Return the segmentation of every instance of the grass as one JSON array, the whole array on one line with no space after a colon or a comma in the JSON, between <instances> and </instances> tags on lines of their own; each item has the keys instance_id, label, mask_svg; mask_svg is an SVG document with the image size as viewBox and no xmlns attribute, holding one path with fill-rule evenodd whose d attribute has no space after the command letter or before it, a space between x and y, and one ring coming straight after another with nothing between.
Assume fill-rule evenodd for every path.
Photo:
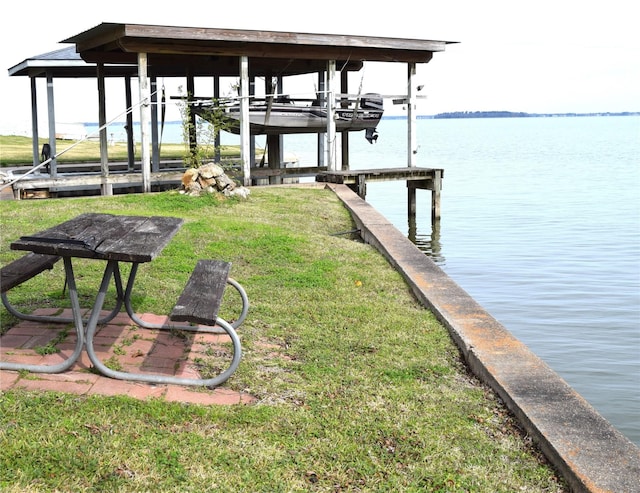
<instances>
[{"instance_id":1,"label":"grass","mask_svg":"<svg viewBox=\"0 0 640 493\"><path fill-rule=\"evenodd\" d=\"M141 402L124 396L108 397L14 390L0 393L0 489L9 492L62 491L291 492L295 491L440 492L559 492L567 489L495 395L469 374L446 330L414 298L398 273L370 246L334 233L353 229L351 217L331 192L319 189L254 187L248 200L222 199L216 196L190 197L171 192L91 198L0 202L1 219L0 263L4 264L21 254L8 248L11 241L87 211L184 217L186 223L159 258L139 270L136 310L168 314L198 258L218 258L233 262L232 275L243 284L252 303L248 318L239 330L245 354L238 370L224 386L248 392L258 398L254 405L200 406L152 400ZM47 305L64 306L62 269L57 267L16 288L11 299L28 309ZM98 262L78 262L79 291L89 293L98 280L102 267ZM0 313L2 331L16 322L3 308Z\"/></svg>"},{"instance_id":2,"label":"grass","mask_svg":"<svg viewBox=\"0 0 640 493\"><path fill-rule=\"evenodd\" d=\"M32 164L32 137L15 136L0 136L0 167L6 167ZM56 152L60 153L74 144L74 147L57 158L57 162L61 164L69 163L100 162L100 143L96 140L87 140L77 144L73 141L56 139ZM187 144L172 144L162 143L161 148L161 158L165 160L183 160L190 154ZM116 142L108 147L108 154L110 162L127 161L127 142ZM239 155L238 146L222 146L220 150L222 158L233 158ZM202 151L205 157L213 157L213 148L209 149L202 147ZM136 143L135 155L139 161L141 154L140 143ZM42 145L49 139L40 139L38 149L42 149Z\"/></svg>"}]
</instances>

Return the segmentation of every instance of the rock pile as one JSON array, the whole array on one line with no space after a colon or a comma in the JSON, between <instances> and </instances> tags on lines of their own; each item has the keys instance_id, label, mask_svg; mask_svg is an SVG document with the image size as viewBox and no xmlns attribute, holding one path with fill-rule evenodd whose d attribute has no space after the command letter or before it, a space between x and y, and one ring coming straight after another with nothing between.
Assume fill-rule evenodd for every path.
<instances>
[{"instance_id":1,"label":"rock pile","mask_svg":"<svg viewBox=\"0 0 640 493\"><path fill-rule=\"evenodd\" d=\"M250 194L249 189L242 186L237 186L235 182L227 176L222 167L214 163L210 163L196 168L191 168L187 169L182 178L183 193L194 196L200 195L203 193L214 193L218 192L222 193L226 196L238 196L245 198Z\"/></svg>"}]
</instances>

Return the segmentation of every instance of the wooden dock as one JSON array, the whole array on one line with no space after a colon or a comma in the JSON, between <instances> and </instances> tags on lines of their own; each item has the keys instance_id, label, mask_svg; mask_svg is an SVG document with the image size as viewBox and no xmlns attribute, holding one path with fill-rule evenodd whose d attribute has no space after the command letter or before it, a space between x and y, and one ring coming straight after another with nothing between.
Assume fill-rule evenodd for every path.
<instances>
[{"instance_id":1,"label":"wooden dock","mask_svg":"<svg viewBox=\"0 0 640 493\"><path fill-rule=\"evenodd\" d=\"M297 177L314 176L317 182L344 184L348 186L364 199L366 195L366 182L375 182L405 180L408 192L408 215L410 220L416 213L416 189L423 189L432 191L431 210L432 220L440 220L440 198L444 169L410 167L328 171L326 167L293 167L291 168L251 168L251 176L259 185L262 180L270 183L275 177L278 183ZM118 168L115 172L111 172L106 180L99 172L91 172L87 169L77 169L69 173L63 173L54 178L47 176L34 175L13 185L14 199L40 198L101 192L106 186L121 193L137 191L142 187L143 178L140 170L124 171ZM169 168L150 174L151 189L160 190L180 186L184 169Z\"/></svg>"},{"instance_id":2,"label":"wooden dock","mask_svg":"<svg viewBox=\"0 0 640 493\"><path fill-rule=\"evenodd\" d=\"M107 187L114 189L119 189L123 192L140 191L143 181L141 172L110 173L107 180L98 173L89 174L77 173L61 174L54 178L34 176L12 184L14 199L47 198L67 195L100 194L101 190ZM161 190L179 186L184 170L172 171L168 170L150 174L151 185L153 190Z\"/></svg>"},{"instance_id":3,"label":"wooden dock","mask_svg":"<svg viewBox=\"0 0 640 493\"><path fill-rule=\"evenodd\" d=\"M416 213L416 189L432 190L432 220L440 220L440 198L444 169L410 167L403 168L390 168L329 171L319 173L315 179L320 182L343 184L348 186L364 199L366 195L366 182L373 182L406 180L408 192L408 209L409 217L414 217Z\"/></svg>"},{"instance_id":4,"label":"wooden dock","mask_svg":"<svg viewBox=\"0 0 640 493\"><path fill-rule=\"evenodd\" d=\"M140 192L143 186L143 178L139 163L135 163L132 170L126 162L110 162L108 178L103 178L100 163L62 163L57 166L58 174L54 177L42 172L29 175L13 183L11 187L14 199L47 198L78 195L89 195L102 194L107 187L115 193ZM295 183L299 177L314 177L318 172L326 171L327 167L301 167L295 158L291 157L283 163L283 168L273 168L256 166L251 168L252 185ZM159 163L159 170L150 174L150 185L152 190L156 191L179 187L186 168L181 160L164 160ZM22 166L11 169L6 181L8 182L27 174L31 167ZM239 167L231 162L226 161L221 164L232 178L241 180Z\"/></svg>"},{"instance_id":5,"label":"wooden dock","mask_svg":"<svg viewBox=\"0 0 640 493\"><path fill-rule=\"evenodd\" d=\"M88 165L83 169L77 169L72 172L60 173L57 177L35 174L17 182L12 185L14 199L48 198L78 195L90 195L101 194L105 187L110 187L114 193L140 192L143 185L143 177L139 169L131 171L115 170L110 167L111 171L106 181L98 171ZM267 185L273 183L296 183L298 178L315 176L319 172L327 169L325 167L297 167L293 168L251 168L252 185ZM180 187L185 168L169 168L150 174L150 186L153 191L163 190ZM231 177L241 180L242 176L237 178L238 170L230 169L228 173Z\"/></svg>"}]
</instances>

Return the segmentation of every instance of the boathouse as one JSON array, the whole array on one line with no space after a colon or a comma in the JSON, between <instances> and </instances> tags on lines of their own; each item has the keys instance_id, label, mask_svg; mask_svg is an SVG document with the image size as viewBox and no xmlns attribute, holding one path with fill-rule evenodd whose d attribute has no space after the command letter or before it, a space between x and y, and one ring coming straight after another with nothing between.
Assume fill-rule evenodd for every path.
<instances>
[{"instance_id":1,"label":"boathouse","mask_svg":"<svg viewBox=\"0 0 640 493\"><path fill-rule=\"evenodd\" d=\"M409 210L415 207L415 188L432 189L434 217L439 217L439 193L443 170L417 169L416 101L419 96L416 78L416 65L428 63L436 52L443 52L450 41L359 36L109 23L104 23L62 41L73 46L24 61L9 69L9 75L30 77L32 93L33 165L39 163L36 84L35 78L47 79L48 126L52 155L56 157L54 92L55 78L97 78L101 152L101 171L99 179L102 194L111 194L115 176L109 174L105 109L105 77L118 77L124 79L128 129L132 128L132 111L138 111L141 128L141 173L117 178L141 182L143 191L149 191L152 180L159 180L158 105L157 79L161 77L186 77L187 96L194 95L194 78L207 77L213 81L213 98L219 98L220 77L236 77L239 82L241 172L243 184L250 185L257 176L278 184L284 176L303 173L317 175L319 181L348 184L364 197L366 180L406 179L409 190ZM361 70L365 62L382 62L406 65L406 94L383 95L387 102L403 104L407 112L407 169L366 170L358 174L349 169L349 132L336 132L334 116L342 95L349 94L348 73ZM251 138L249 127L249 102L254 95L256 78L265 78L264 94L277 94L283 80L290 76L318 73L318 90L323 95L327 113L326 131L318 134L318 162L315 168L291 169L283 167L281 139L279 135L267 135L268 169L257 170L253 165ZM138 97L135 103L131 90L132 77L138 80ZM57 180L56 159L51 161L51 180ZM129 134L129 161L133 161L133 141ZM190 136L191 145L195 145L195 134Z\"/></svg>"}]
</instances>

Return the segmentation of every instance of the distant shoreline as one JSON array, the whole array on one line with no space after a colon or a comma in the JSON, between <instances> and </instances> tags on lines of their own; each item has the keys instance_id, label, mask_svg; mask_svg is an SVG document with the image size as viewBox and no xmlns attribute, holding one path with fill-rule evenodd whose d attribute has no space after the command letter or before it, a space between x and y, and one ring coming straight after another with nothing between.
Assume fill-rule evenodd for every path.
<instances>
[{"instance_id":1,"label":"distant shoreline","mask_svg":"<svg viewBox=\"0 0 640 493\"><path fill-rule=\"evenodd\" d=\"M611 112L589 113L533 113L519 112L497 111L482 111L470 112L467 111L463 112L449 112L432 115L418 115L416 119L426 119L481 118L515 118L538 117L573 117L618 116L640 116L640 112ZM407 120L406 115L383 115L382 120ZM171 124L183 124L178 120L173 121L166 121L164 125ZM81 122L85 125L97 126L98 122ZM123 124L127 122L111 122L115 124ZM134 126L140 123L134 120Z\"/></svg>"},{"instance_id":2,"label":"distant shoreline","mask_svg":"<svg viewBox=\"0 0 640 493\"><path fill-rule=\"evenodd\" d=\"M431 116L417 118L447 119L460 118L515 118L538 117L581 117L604 116L639 116L640 112L608 112L586 113L531 113L521 112L499 111L476 111L474 112L464 111L452 112L441 113Z\"/></svg>"},{"instance_id":3,"label":"distant shoreline","mask_svg":"<svg viewBox=\"0 0 640 493\"><path fill-rule=\"evenodd\" d=\"M640 112L604 112L582 113L533 113L501 111L460 111L458 112L448 112L431 115L417 115L417 119L421 120L426 119L460 119L483 118L529 118L536 117L540 118L559 117L597 117L620 116L640 116ZM0 122L0 135L31 136L31 125L26 122L21 125L11 124L4 125ZM407 120L407 115L383 115L382 120ZM81 124L87 126L98 126L98 122L76 122L76 124ZM164 121L164 125L175 124L182 124L181 120ZM126 121L113 121L112 124L117 125L125 125ZM134 120L134 126L139 126L139 122Z\"/></svg>"}]
</instances>

